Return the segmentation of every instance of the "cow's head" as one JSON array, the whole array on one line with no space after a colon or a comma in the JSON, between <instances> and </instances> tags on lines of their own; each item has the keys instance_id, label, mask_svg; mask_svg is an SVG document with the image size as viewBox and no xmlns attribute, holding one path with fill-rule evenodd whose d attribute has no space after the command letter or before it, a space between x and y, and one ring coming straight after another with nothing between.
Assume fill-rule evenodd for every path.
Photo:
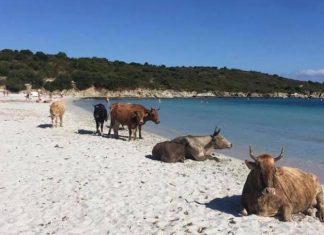
<instances>
[{"instance_id":1,"label":"cow's head","mask_svg":"<svg viewBox=\"0 0 324 235\"><path fill-rule=\"evenodd\" d=\"M144 122L144 116L142 112L133 111L132 113L131 111L131 120L140 125L142 125Z\"/></svg>"},{"instance_id":2,"label":"cow's head","mask_svg":"<svg viewBox=\"0 0 324 235\"><path fill-rule=\"evenodd\" d=\"M159 124L160 123L158 111L161 109L157 108L159 109L153 108L152 107L149 111L148 109L146 113L147 117L146 115L146 120L150 120L157 124Z\"/></svg>"},{"instance_id":3,"label":"cow's head","mask_svg":"<svg viewBox=\"0 0 324 235\"><path fill-rule=\"evenodd\" d=\"M224 137L220 134L221 129L216 127L213 134L211 135L212 139L213 148L216 149L221 149L230 148L232 147L232 143L230 142Z\"/></svg>"},{"instance_id":4,"label":"cow's head","mask_svg":"<svg viewBox=\"0 0 324 235\"><path fill-rule=\"evenodd\" d=\"M94 117L95 119L106 116L105 114L106 110L105 106L101 104L96 104L98 105L93 105L94 107Z\"/></svg>"},{"instance_id":5,"label":"cow's head","mask_svg":"<svg viewBox=\"0 0 324 235\"><path fill-rule=\"evenodd\" d=\"M251 146L249 146L249 150L250 156L254 161L250 161L246 160L245 163L249 169L254 170L257 172L256 176L260 178L255 180L257 180L261 183L262 189L264 189L268 187L273 187L273 181L274 175L276 170L275 163L283 157L283 147L278 157L275 157L275 158L268 154L264 154L257 156L253 154Z\"/></svg>"}]
</instances>

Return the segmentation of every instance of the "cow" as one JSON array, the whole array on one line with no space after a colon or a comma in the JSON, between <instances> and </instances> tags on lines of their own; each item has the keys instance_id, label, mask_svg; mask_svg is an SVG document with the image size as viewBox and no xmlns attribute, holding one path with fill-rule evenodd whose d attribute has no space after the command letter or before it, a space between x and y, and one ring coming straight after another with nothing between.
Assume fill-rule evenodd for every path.
<instances>
[{"instance_id":1,"label":"cow","mask_svg":"<svg viewBox=\"0 0 324 235\"><path fill-rule=\"evenodd\" d=\"M98 105L94 105L94 111L93 113L96 124L96 134L97 132L100 136L102 134L103 130L103 128L104 122L108 120L108 115L107 110L103 104L96 104ZM100 129L99 131L99 127L100 125Z\"/></svg>"},{"instance_id":2,"label":"cow","mask_svg":"<svg viewBox=\"0 0 324 235\"><path fill-rule=\"evenodd\" d=\"M50 114L52 122L52 127L57 127L58 123L58 117L60 120L60 125L62 128L63 124L63 117L65 110L65 106L63 101L54 101L50 106ZM55 120L55 124L54 126L54 122Z\"/></svg>"},{"instance_id":3,"label":"cow","mask_svg":"<svg viewBox=\"0 0 324 235\"><path fill-rule=\"evenodd\" d=\"M164 162L172 163L179 162L184 162L185 158L185 145L182 144L169 141L166 141L159 143L154 146L152 152L152 156L155 158Z\"/></svg>"},{"instance_id":4,"label":"cow","mask_svg":"<svg viewBox=\"0 0 324 235\"><path fill-rule=\"evenodd\" d=\"M283 156L283 147L278 157L273 157L268 154L264 154L257 156L254 155L250 145L250 157L255 161L250 161L246 160L245 163L249 169L251 169L243 188L241 203L241 215L256 214L263 216L274 216L278 214L282 215L284 221L292 221L292 214L300 212L308 214L312 211L313 207L317 207L317 215L322 223L324 220L324 205L323 190L318 178L314 174L308 173L296 168L286 167L276 167L275 162L279 161Z\"/></svg>"},{"instance_id":5,"label":"cow","mask_svg":"<svg viewBox=\"0 0 324 235\"><path fill-rule=\"evenodd\" d=\"M186 158L189 158L194 160L201 161L208 159L214 159L211 155L214 149L220 149L231 148L232 144L224 137L220 134L221 130L216 127L212 135L202 136L191 136L193 135L181 136L176 138L172 140L171 141L175 143L179 143L185 145L186 154Z\"/></svg>"},{"instance_id":6,"label":"cow","mask_svg":"<svg viewBox=\"0 0 324 235\"><path fill-rule=\"evenodd\" d=\"M170 141L174 144L171 144L168 142L157 144L153 149L152 153L154 157L159 158L163 161L171 162L175 162L175 158L179 161L183 161L183 159L190 159L194 160L201 161L208 159L215 160L220 160L211 156L214 149L218 149L231 148L232 144L225 138L220 134L220 129L215 128L215 129L212 135L202 136L192 136L190 135L177 137ZM175 151L180 154L179 156L174 153ZM183 151L183 147L184 149L184 154ZM163 155L163 158L160 157Z\"/></svg>"},{"instance_id":7,"label":"cow","mask_svg":"<svg viewBox=\"0 0 324 235\"><path fill-rule=\"evenodd\" d=\"M138 104L137 104L116 103L111 105L110 111L111 115L111 123L108 135L110 135L111 129L116 120L116 123L120 123L122 125L127 125L127 123L126 119L129 119L130 115L134 117L135 113L133 112L136 112L137 118L141 120L138 123L137 127L139 130L139 138L143 139L142 138L141 131L142 124L143 125L148 121L152 121L159 125L160 122L158 112L159 109L153 109L155 108L147 109L142 105ZM114 117L113 117L112 113L114 112ZM136 136L136 130L134 130L135 134ZM132 125L134 126L134 121ZM122 119L120 120L117 119ZM114 132L115 134L115 129Z\"/></svg>"},{"instance_id":8,"label":"cow","mask_svg":"<svg viewBox=\"0 0 324 235\"><path fill-rule=\"evenodd\" d=\"M119 129L119 125L125 125L128 127L129 133L129 139L130 141L132 137L132 133L135 134L134 139L136 139L136 131L139 125L143 124L144 120L144 116L145 114L144 112L140 112L135 109L132 109L122 104L116 104L111 107L110 112L111 122L108 134L109 137L112 129L113 129L115 138L119 138L118 129Z\"/></svg>"}]
</instances>

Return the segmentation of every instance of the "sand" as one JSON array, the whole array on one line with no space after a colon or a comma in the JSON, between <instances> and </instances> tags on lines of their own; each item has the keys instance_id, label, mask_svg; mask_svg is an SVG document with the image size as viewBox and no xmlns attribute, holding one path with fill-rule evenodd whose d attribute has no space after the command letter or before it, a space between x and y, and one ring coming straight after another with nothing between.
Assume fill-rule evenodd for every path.
<instances>
[{"instance_id":1,"label":"sand","mask_svg":"<svg viewBox=\"0 0 324 235\"><path fill-rule=\"evenodd\" d=\"M261 217L254 215L243 217L239 215L240 195L248 172L247 168L241 160L218 154L221 162L212 161L198 162L188 160L184 163L169 164L150 159L151 149L156 143L165 140L161 137L143 131L144 139L128 142L94 135L95 125L92 115L73 105L72 98L66 98L67 107L63 128L50 128L49 104L30 102L25 102L22 95L10 95L9 98L0 97L0 129L1 133L0 162L0 234L313 234L324 234L324 223L320 223L318 219L309 216L295 215L293 222L281 222L277 218ZM121 134L127 136L127 130ZM105 126L104 133L109 132Z\"/></svg>"}]
</instances>

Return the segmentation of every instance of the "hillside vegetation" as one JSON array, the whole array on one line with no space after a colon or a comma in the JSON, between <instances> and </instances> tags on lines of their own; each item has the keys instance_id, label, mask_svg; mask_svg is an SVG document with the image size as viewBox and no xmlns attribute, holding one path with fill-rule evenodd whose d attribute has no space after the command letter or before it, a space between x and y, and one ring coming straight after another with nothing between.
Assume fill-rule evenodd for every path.
<instances>
[{"instance_id":1,"label":"hillside vegetation","mask_svg":"<svg viewBox=\"0 0 324 235\"><path fill-rule=\"evenodd\" d=\"M0 85L6 85L7 89L14 92L20 91L25 89L24 84L29 83L33 85L33 88L39 88L43 87L50 91L67 89L71 89L71 81L74 81L79 90L83 90L93 86L98 89L104 88L110 90L117 90L141 88L154 89L169 89L179 91L195 91L200 92L215 91L271 93L272 92L301 93L324 92L324 84L309 81L307 82L288 79L275 75L271 75L259 72L234 69L211 67L167 67L163 65L158 66L149 64L127 63L120 61L110 61L105 58L70 58L63 52L53 55L46 54L42 52L38 52L34 53L29 50L13 50L5 49L0 52Z\"/></svg>"}]
</instances>

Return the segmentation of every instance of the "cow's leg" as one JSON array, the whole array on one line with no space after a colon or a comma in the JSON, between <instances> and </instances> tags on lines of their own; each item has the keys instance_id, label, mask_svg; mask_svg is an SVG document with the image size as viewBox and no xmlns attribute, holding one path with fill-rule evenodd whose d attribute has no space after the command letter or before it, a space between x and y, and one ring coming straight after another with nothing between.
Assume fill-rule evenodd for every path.
<instances>
[{"instance_id":1,"label":"cow's leg","mask_svg":"<svg viewBox=\"0 0 324 235\"><path fill-rule=\"evenodd\" d=\"M117 122L118 123L114 122L113 127L114 134L114 138L118 139L119 137L119 132L118 134L119 129L118 131L119 127L119 123Z\"/></svg>"},{"instance_id":2,"label":"cow's leg","mask_svg":"<svg viewBox=\"0 0 324 235\"><path fill-rule=\"evenodd\" d=\"M129 142L131 139L132 135L132 131L131 126L128 126L129 136Z\"/></svg>"},{"instance_id":3,"label":"cow's leg","mask_svg":"<svg viewBox=\"0 0 324 235\"><path fill-rule=\"evenodd\" d=\"M213 157L212 155L206 155L205 157L207 158L205 159L212 160L219 162L222 161L217 157Z\"/></svg>"},{"instance_id":4,"label":"cow's leg","mask_svg":"<svg viewBox=\"0 0 324 235\"><path fill-rule=\"evenodd\" d=\"M292 207L289 205L284 205L282 209L283 221L292 221Z\"/></svg>"},{"instance_id":5,"label":"cow's leg","mask_svg":"<svg viewBox=\"0 0 324 235\"><path fill-rule=\"evenodd\" d=\"M103 129L104 121L102 121L101 124L101 133L99 134L103 133Z\"/></svg>"},{"instance_id":6,"label":"cow's leg","mask_svg":"<svg viewBox=\"0 0 324 235\"><path fill-rule=\"evenodd\" d=\"M194 160L199 161L203 161L207 159L207 158L203 153L199 147L200 146L193 146L195 147L189 146L185 147L188 148L188 151L187 151L191 156Z\"/></svg>"},{"instance_id":7,"label":"cow's leg","mask_svg":"<svg viewBox=\"0 0 324 235\"><path fill-rule=\"evenodd\" d=\"M323 191L321 188L320 191L317 195L316 197L317 205L316 203L317 213L317 217L319 217L320 221L323 222L324 222L324 196ZM319 187L321 187L320 185Z\"/></svg>"},{"instance_id":8,"label":"cow's leg","mask_svg":"<svg viewBox=\"0 0 324 235\"><path fill-rule=\"evenodd\" d=\"M55 126L57 129L58 125L58 117L56 115L55 120Z\"/></svg>"},{"instance_id":9,"label":"cow's leg","mask_svg":"<svg viewBox=\"0 0 324 235\"><path fill-rule=\"evenodd\" d=\"M60 127L63 127L63 115L60 115L59 119L60 117Z\"/></svg>"},{"instance_id":10,"label":"cow's leg","mask_svg":"<svg viewBox=\"0 0 324 235\"><path fill-rule=\"evenodd\" d=\"M95 119L96 125L96 134L99 133L100 135L99 128L99 122L96 120Z\"/></svg>"},{"instance_id":11,"label":"cow's leg","mask_svg":"<svg viewBox=\"0 0 324 235\"><path fill-rule=\"evenodd\" d=\"M54 127L54 118L55 117L51 116L52 126L53 129Z\"/></svg>"},{"instance_id":12,"label":"cow's leg","mask_svg":"<svg viewBox=\"0 0 324 235\"><path fill-rule=\"evenodd\" d=\"M137 127L133 129L133 135L135 141L136 139L137 131Z\"/></svg>"},{"instance_id":13,"label":"cow's leg","mask_svg":"<svg viewBox=\"0 0 324 235\"><path fill-rule=\"evenodd\" d=\"M108 137L110 137L112 126L113 128L113 119L111 119L111 121L108 133Z\"/></svg>"},{"instance_id":14,"label":"cow's leg","mask_svg":"<svg viewBox=\"0 0 324 235\"><path fill-rule=\"evenodd\" d=\"M141 133L141 126L143 125L139 125L138 127L139 131L139 139L143 139Z\"/></svg>"},{"instance_id":15,"label":"cow's leg","mask_svg":"<svg viewBox=\"0 0 324 235\"><path fill-rule=\"evenodd\" d=\"M244 193L243 192L241 197L240 204L240 209L242 216L248 216L249 213L247 209L248 208L245 202L248 200L247 197L248 196Z\"/></svg>"}]
</instances>

